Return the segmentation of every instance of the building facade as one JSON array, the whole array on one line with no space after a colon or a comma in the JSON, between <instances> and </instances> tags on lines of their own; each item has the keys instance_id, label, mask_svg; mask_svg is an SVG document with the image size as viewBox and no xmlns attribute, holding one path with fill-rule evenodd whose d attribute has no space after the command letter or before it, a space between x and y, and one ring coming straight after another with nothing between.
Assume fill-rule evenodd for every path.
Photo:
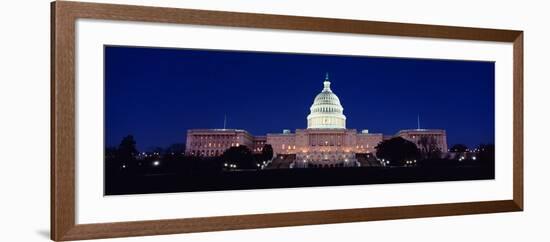
<instances>
[{"instance_id":1,"label":"building facade","mask_svg":"<svg viewBox=\"0 0 550 242\"><path fill-rule=\"evenodd\" d=\"M444 152L448 152L448 147L446 137L446 131L438 129L411 129L407 130L402 130L398 132L397 136L401 137L416 144L419 149L424 153L429 152L437 151Z\"/></svg>"},{"instance_id":2,"label":"building facade","mask_svg":"<svg viewBox=\"0 0 550 242\"><path fill-rule=\"evenodd\" d=\"M310 108L310 113L307 117L307 129L296 129L294 133L289 130L285 130L281 133L270 133L265 136L253 136L244 130L226 129L208 129L188 130L186 146L186 153L191 155L208 156L218 156L231 147L243 145L249 147L252 151L257 153L262 151L264 145L268 144L272 146L275 156L285 156L292 157L293 162L289 167L352 167L362 165L358 160L359 156L373 156L379 143L386 139L394 137L401 137L415 143L421 150L426 144L430 144L428 149L439 149L443 152L447 152L446 134L444 130L419 129L399 131L396 135L389 136L378 133L370 133L366 130L347 129L344 109L338 97L331 89L331 83L327 74L323 83L323 89L315 98Z\"/></svg>"},{"instance_id":3,"label":"building facade","mask_svg":"<svg viewBox=\"0 0 550 242\"><path fill-rule=\"evenodd\" d=\"M253 149L257 143L256 138L246 131L245 130L231 129L192 129L187 131L186 146L186 154L195 156L212 157L222 155L224 151L232 147L236 147L243 145Z\"/></svg>"}]
</instances>

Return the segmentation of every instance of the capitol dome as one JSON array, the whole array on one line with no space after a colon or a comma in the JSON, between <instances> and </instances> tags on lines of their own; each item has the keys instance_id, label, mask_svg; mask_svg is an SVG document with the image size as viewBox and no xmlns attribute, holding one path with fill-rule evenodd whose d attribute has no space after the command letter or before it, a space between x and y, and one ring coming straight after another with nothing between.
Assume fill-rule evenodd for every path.
<instances>
[{"instance_id":1,"label":"capitol dome","mask_svg":"<svg viewBox=\"0 0 550 242\"><path fill-rule=\"evenodd\" d=\"M310 108L310 113L307 118L308 124L308 129L345 129L346 127L345 123L347 119L343 113L343 108L338 97L334 94L330 88L330 84L328 73L323 83L324 87L321 93L316 96L312 105Z\"/></svg>"}]
</instances>

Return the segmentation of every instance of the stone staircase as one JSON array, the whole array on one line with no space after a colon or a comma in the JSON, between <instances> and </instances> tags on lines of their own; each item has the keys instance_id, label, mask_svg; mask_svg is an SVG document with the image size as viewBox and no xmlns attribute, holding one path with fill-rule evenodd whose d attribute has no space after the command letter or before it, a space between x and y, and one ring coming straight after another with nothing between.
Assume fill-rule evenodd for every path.
<instances>
[{"instance_id":1,"label":"stone staircase","mask_svg":"<svg viewBox=\"0 0 550 242\"><path fill-rule=\"evenodd\" d=\"M296 155L279 155L273 159L264 169L286 169L290 168L290 164L295 161L296 157Z\"/></svg>"}]
</instances>

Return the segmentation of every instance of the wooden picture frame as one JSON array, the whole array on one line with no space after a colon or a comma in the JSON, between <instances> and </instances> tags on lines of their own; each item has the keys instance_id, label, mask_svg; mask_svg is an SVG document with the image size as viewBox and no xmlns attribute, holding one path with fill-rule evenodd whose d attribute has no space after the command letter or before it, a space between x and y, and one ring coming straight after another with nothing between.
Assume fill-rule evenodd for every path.
<instances>
[{"instance_id":1,"label":"wooden picture frame","mask_svg":"<svg viewBox=\"0 0 550 242\"><path fill-rule=\"evenodd\" d=\"M56 241L167 234L289 226L428 217L519 211L523 211L523 32L519 31L397 23L321 18L197 10L58 1L51 4L51 239ZM513 43L513 199L508 200L403 206L263 214L192 218L146 221L135 221L93 224L76 224L75 219L75 53L75 21L81 18L94 19L223 26L344 33L468 40L491 41Z\"/></svg>"}]
</instances>

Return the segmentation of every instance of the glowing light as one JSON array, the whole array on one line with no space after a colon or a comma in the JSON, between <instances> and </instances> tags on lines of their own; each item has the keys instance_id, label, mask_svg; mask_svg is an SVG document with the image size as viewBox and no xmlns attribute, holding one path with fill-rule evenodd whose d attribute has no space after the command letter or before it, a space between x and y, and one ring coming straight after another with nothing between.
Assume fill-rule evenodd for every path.
<instances>
[{"instance_id":1,"label":"glowing light","mask_svg":"<svg viewBox=\"0 0 550 242\"><path fill-rule=\"evenodd\" d=\"M153 166L159 166L160 165L160 161L154 161L153 164Z\"/></svg>"},{"instance_id":2,"label":"glowing light","mask_svg":"<svg viewBox=\"0 0 550 242\"><path fill-rule=\"evenodd\" d=\"M472 159L475 160L477 159L476 156L473 156Z\"/></svg>"}]
</instances>

